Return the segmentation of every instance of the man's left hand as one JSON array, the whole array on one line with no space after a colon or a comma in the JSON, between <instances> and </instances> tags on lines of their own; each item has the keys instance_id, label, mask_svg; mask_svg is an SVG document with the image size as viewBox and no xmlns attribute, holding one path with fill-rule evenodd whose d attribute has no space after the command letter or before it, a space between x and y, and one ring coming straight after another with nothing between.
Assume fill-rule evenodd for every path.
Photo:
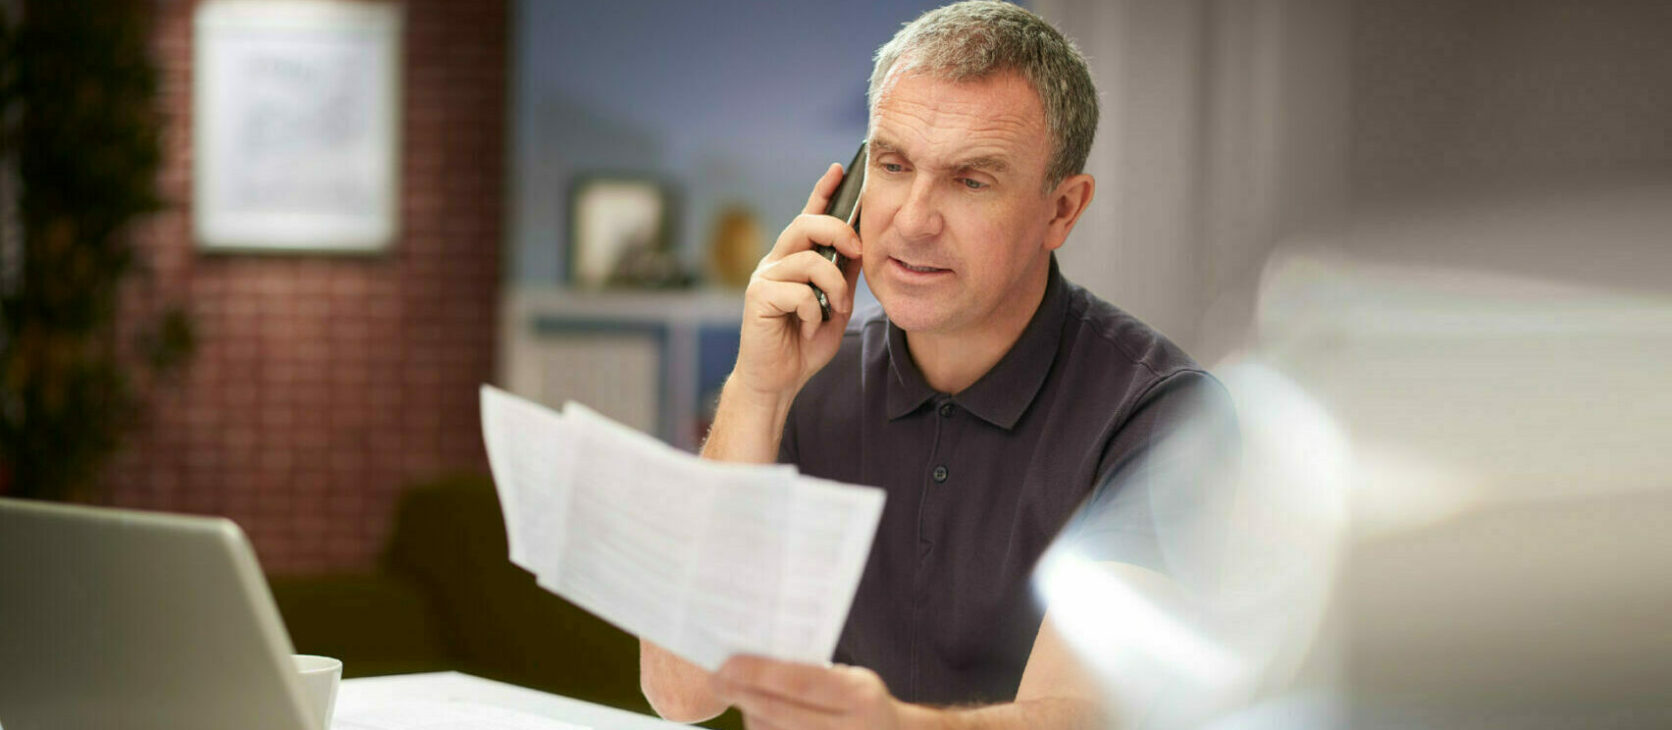
<instances>
[{"instance_id":1,"label":"man's left hand","mask_svg":"<svg viewBox=\"0 0 1672 730\"><path fill-rule=\"evenodd\" d=\"M877 730L900 730L903 704L892 697L880 678L869 669L842 665L828 667L780 661L756 656L733 656L712 676L715 694L739 708L751 730L783 730L857 728Z\"/></svg>"}]
</instances>

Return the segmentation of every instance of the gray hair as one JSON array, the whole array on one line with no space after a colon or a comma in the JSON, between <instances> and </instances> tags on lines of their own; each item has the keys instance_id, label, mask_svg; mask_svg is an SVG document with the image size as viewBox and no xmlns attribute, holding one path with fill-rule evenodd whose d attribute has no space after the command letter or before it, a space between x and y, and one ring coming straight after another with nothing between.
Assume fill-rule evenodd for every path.
<instances>
[{"instance_id":1,"label":"gray hair","mask_svg":"<svg viewBox=\"0 0 1672 730\"><path fill-rule=\"evenodd\" d=\"M1042 18L1016 5L988 0L969 0L930 10L906 25L877 52L867 98L873 113L881 87L892 71L922 72L939 79L955 82L981 79L1005 71L1017 72L1029 83L1042 102L1053 149L1046 170L1047 191L1070 176L1083 171L1094 138L1099 112L1097 95L1085 58L1076 46Z\"/></svg>"}]
</instances>

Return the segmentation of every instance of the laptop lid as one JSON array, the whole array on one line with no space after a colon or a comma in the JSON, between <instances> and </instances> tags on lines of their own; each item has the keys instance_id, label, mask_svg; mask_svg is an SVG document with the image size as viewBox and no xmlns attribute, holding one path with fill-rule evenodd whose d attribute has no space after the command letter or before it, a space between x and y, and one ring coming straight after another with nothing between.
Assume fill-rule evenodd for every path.
<instances>
[{"instance_id":1,"label":"laptop lid","mask_svg":"<svg viewBox=\"0 0 1672 730\"><path fill-rule=\"evenodd\" d=\"M0 499L0 726L7 730L107 728L167 728L171 730L303 730L312 726L292 660L292 647L250 545L236 523L223 519Z\"/></svg>"}]
</instances>

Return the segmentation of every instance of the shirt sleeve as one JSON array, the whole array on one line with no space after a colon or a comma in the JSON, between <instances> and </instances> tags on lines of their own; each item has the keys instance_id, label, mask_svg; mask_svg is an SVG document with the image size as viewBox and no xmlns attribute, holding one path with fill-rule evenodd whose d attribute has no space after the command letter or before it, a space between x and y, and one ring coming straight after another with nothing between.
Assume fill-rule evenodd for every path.
<instances>
[{"instance_id":1,"label":"shirt sleeve","mask_svg":"<svg viewBox=\"0 0 1672 730\"><path fill-rule=\"evenodd\" d=\"M1099 462L1097 485L1064 530L1057 547L1071 549L1085 559L1130 564L1164 573L1182 582L1217 581L1216 560L1234 495L1230 469L1240 460L1240 440L1234 407L1225 388L1213 376L1201 371L1184 371L1160 381L1143 396L1106 447Z\"/></svg>"}]
</instances>

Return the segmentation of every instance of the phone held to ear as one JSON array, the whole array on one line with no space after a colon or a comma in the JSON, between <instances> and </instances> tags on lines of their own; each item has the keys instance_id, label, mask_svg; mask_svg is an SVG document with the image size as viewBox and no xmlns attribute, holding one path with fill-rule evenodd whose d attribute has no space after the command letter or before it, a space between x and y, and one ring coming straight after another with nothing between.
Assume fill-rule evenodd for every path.
<instances>
[{"instance_id":1,"label":"phone held to ear","mask_svg":"<svg viewBox=\"0 0 1672 730\"><path fill-rule=\"evenodd\" d=\"M856 154L846 169L844 177L832 195L824 213L843 220L858 233L861 194L863 189L868 162L866 142L861 142ZM815 244L812 249L841 269L845 269L846 259L832 246ZM815 285L810 284L820 305L823 322L830 320L830 306L826 294Z\"/></svg>"}]
</instances>

